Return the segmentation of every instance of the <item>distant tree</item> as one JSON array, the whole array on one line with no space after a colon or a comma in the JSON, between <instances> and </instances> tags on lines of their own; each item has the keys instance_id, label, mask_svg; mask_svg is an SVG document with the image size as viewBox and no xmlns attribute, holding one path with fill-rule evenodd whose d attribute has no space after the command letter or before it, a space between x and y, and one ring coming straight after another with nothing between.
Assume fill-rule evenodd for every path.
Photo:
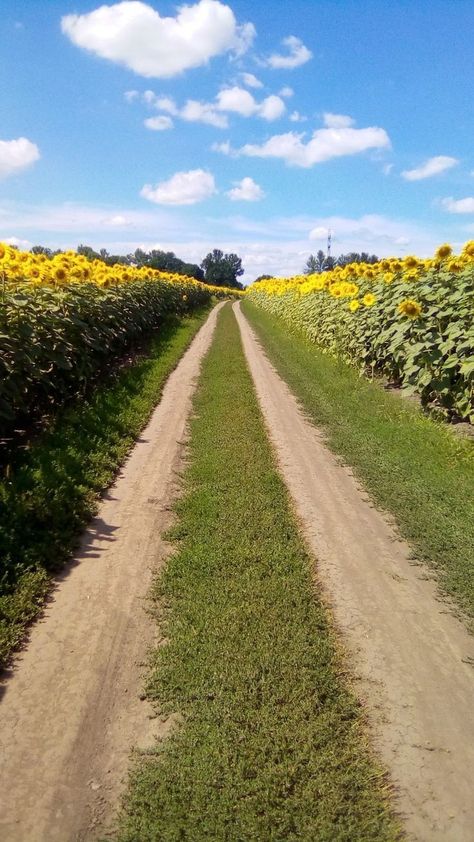
<instances>
[{"instance_id":1,"label":"distant tree","mask_svg":"<svg viewBox=\"0 0 474 842\"><path fill-rule=\"evenodd\" d=\"M311 254L308 258L305 265L304 272L306 274L313 274L320 273L326 270L327 257L323 251L319 250L316 255Z\"/></svg>"},{"instance_id":2,"label":"distant tree","mask_svg":"<svg viewBox=\"0 0 474 842\"><path fill-rule=\"evenodd\" d=\"M375 255L370 255L364 252L360 253L353 252L341 255L337 258L337 265L342 266L347 265L351 263L361 263L361 262L373 264L378 262L379 258Z\"/></svg>"},{"instance_id":3,"label":"distant tree","mask_svg":"<svg viewBox=\"0 0 474 842\"><path fill-rule=\"evenodd\" d=\"M171 272L188 276L193 277L198 280L204 280L204 272L198 265L185 262L180 259L172 252L166 252L162 250L153 250L146 252L141 249L137 249L134 253L128 256L130 261L135 265L140 267L145 266L162 271Z\"/></svg>"},{"instance_id":4,"label":"distant tree","mask_svg":"<svg viewBox=\"0 0 474 842\"><path fill-rule=\"evenodd\" d=\"M215 249L202 260L201 266L205 273L205 279L206 283L217 286L232 287L242 289L243 285L236 279L244 273L241 258L233 253L224 254L220 249Z\"/></svg>"},{"instance_id":5,"label":"distant tree","mask_svg":"<svg viewBox=\"0 0 474 842\"><path fill-rule=\"evenodd\" d=\"M269 279L272 279L273 276L268 274L262 274L255 279L253 283L255 283Z\"/></svg>"},{"instance_id":6,"label":"distant tree","mask_svg":"<svg viewBox=\"0 0 474 842\"><path fill-rule=\"evenodd\" d=\"M36 254L43 254L47 257L50 258L58 254L62 253L60 249L54 250L40 245L36 245L31 248L31 253Z\"/></svg>"}]
</instances>

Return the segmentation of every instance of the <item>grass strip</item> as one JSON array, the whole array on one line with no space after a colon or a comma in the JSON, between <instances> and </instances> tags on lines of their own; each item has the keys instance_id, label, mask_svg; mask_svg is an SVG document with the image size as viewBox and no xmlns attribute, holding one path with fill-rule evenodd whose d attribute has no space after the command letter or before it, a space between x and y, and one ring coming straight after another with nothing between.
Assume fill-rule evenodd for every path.
<instances>
[{"instance_id":1,"label":"grass strip","mask_svg":"<svg viewBox=\"0 0 474 842\"><path fill-rule=\"evenodd\" d=\"M398 832L387 807L385 778L371 760L358 703L346 689L335 642L325 610L314 589L311 572L312 563L301 540L284 485L278 475L243 352L234 316L228 304L219 316L214 342L203 366L191 428L190 463L185 476L185 494L178 506L178 523L173 532L178 545L153 591L167 643L154 650L147 693L161 715L178 714L182 724L153 752L138 757L122 818L121 842L233 841L364 842L398 839Z\"/></svg>"},{"instance_id":2,"label":"grass strip","mask_svg":"<svg viewBox=\"0 0 474 842\"><path fill-rule=\"evenodd\" d=\"M326 432L329 447L353 468L376 503L395 517L401 534L412 544L415 557L424 560L436 569L442 590L449 594L462 609L471 625L474 617L474 454L473 441L456 436L447 425L429 418L407 400L384 390L380 385L359 377L357 372L346 364L320 352L311 342L278 319L246 301L242 309L254 328L274 366L299 399L311 419Z\"/></svg>"},{"instance_id":3,"label":"grass strip","mask_svg":"<svg viewBox=\"0 0 474 842\"><path fill-rule=\"evenodd\" d=\"M0 665L5 665L14 648L21 642L26 624L38 614L50 585L50 574L58 571L72 552L82 531L97 509L99 495L110 483L137 436L146 423L160 397L164 383L207 316L208 307L185 319L170 318L162 324L150 343L146 354L99 383L86 401L77 401L60 413L49 429L26 450L18 455L10 475L0 480Z\"/></svg>"}]
</instances>

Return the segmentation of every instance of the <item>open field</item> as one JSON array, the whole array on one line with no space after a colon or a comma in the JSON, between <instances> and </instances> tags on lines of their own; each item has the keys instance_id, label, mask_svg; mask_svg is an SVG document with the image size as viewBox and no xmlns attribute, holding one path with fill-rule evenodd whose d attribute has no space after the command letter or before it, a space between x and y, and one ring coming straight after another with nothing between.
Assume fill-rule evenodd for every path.
<instances>
[{"instance_id":1,"label":"open field","mask_svg":"<svg viewBox=\"0 0 474 842\"><path fill-rule=\"evenodd\" d=\"M404 838L429 842L469 842L474 821L469 788L474 772L473 639L466 630L474 615L474 462L471 439L455 435L446 420L459 421L461 404L420 393L425 406L439 410L437 420L372 378L362 377L353 362L307 330L319 320L313 297L323 291L331 308L343 306L329 290L271 292L277 281L257 283L241 304L210 311L211 290L191 281L189 297L176 279L110 279L106 285L77 279L60 291L47 282L41 295L27 279L9 286L5 342L20 342L11 357L11 382L28 382L5 411L0 516L2 658L12 666L5 676L0 710L3 782L2 839L12 842L76 839L171 840L392 840ZM63 370L46 344L37 379L24 374L34 359L20 355L21 303L31 328L37 304L47 334L54 320L72 366ZM472 375L463 362L450 369L450 393L465 392ZM71 325L83 305L95 319L76 343ZM107 349L104 313L113 299L110 317L122 339ZM12 659L29 623L43 611L19 654ZM47 772L39 779L30 756L46 759ZM118 330L124 307L137 331ZM355 336L366 336L368 322L361 319ZM409 331L405 347L418 340Z\"/></svg>"}]
</instances>

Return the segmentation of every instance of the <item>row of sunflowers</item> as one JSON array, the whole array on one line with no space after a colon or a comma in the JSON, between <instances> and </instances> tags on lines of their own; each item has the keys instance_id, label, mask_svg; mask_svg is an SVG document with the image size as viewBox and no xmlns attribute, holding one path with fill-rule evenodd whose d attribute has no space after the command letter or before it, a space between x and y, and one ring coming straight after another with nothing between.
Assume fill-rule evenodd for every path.
<instances>
[{"instance_id":1,"label":"row of sunflowers","mask_svg":"<svg viewBox=\"0 0 474 842\"><path fill-rule=\"evenodd\" d=\"M236 291L208 286L191 278L149 269L118 265L108 266L100 260L90 261L72 251L50 257L23 251L0 243L0 440L10 437L12 432L51 412L66 400L84 392L91 380L108 367L110 361L126 353L132 345L155 329L169 316L182 316L210 303L212 296L224 297Z\"/></svg>"},{"instance_id":2,"label":"row of sunflowers","mask_svg":"<svg viewBox=\"0 0 474 842\"><path fill-rule=\"evenodd\" d=\"M248 291L249 298L256 304L282 318L296 329L307 335L322 351L341 358L373 376L379 374L407 392L419 394L424 405L437 408L446 417L474 422L474 241L469 241L457 256L447 243L439 247L433 257L425 260L412 256L384 259L374 264L354 263L319 274L269 279L253 284Z\"/></svg>"}]
</instances>

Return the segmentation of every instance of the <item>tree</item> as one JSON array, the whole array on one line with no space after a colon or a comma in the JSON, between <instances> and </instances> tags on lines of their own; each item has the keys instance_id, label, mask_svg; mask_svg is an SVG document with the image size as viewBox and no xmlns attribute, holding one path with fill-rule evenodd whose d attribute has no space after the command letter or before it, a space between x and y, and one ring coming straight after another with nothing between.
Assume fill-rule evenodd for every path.
<instances>
[{"instance_id":1,"label":"tree","mask_svg":"<svg viewBox=\"0 0 474 842\"><path fill-rule=\"evenodd\" d=\"M268 274L262 274L255 279L253 283L255 283L273 278L273 276Z\"/></svg>"},{"instance_id":2,"label":"tree","mask_svg":"<svg viewBox=\"0 0 474 842\"><path fill-rule=\"evenodd\" d=\"M137 249L134 253L128 256L130 261L135 265L140 267L145 266L162 271L171 272L189 276L201 281L204 280L204 271L196 264L187 263L176 257L174 253L156 249L149 252L146 252L141 249Z\"/></svg>"},{"instance_id":3,"label":"tree","mask_svg":"<svg viewBox=\"0 0 474 842\"><path fill-rule=\"evenodd\" d=\"M351 263L360 263L362 262L372 264L377 263L379 259L376 255L370 255L367 253L358 253L353 252L341 255L337 258L337 265L342 266L347 265Z\"/></svg>"},{"instance_id":4,"label":"tree","mask_svg":"<svg viewBox=\"0 0 474 842\"><path fill-rule=\"evenodd\" d=\"M242 261L240 257L233 253L224 254L220 249L215 249L202 260L201 266L205 273L205 282L211 285L237 288L242 289L243 285L236 279L243 274Z\"/></svg>"},{"instance_id":5,"label":"tree","mask_svg":"<svg viewBox=\"0 0 474 842\"><path fill-rule=\"evenodd\" d=\"M326 264L327 258L325 254L322 250L319 250L316 255L311 254L308 258L305 265L304 274L311 274L320 273L326 270Z\"/></svg>"}]
</instances>

